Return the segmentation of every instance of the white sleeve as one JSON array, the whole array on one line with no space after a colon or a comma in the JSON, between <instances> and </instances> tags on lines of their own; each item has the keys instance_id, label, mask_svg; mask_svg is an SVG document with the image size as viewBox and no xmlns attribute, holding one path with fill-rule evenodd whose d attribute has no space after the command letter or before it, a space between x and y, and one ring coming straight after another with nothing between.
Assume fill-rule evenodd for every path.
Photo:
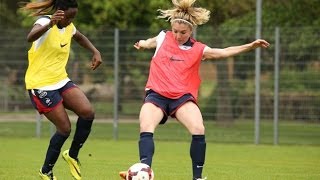
<instances>
[{"instance_id":1,"label":"white sleeve","mask_svg":"<svg viewBox=\"0 0 320 180\"><path fill-rule=\"evenodd\" d=\"M206 48L204 48L202 56L204 55L204 52L210 49L210 47L206 46L204 47ZM202 60L206 60L204 57Z\"/></svg>"},{"instance_id":2,"label":"white sleeve","mask_svg":"<svg viewBox=\"0 0 320 180\"><path fill-rule=\"evenodd\" d=\"M50 19L47 17L42 17L38 19L34 24L34 25L38 24L42 26L44 26L50 23ZM35 44L35 49L36 49L40 46L50 30L50 29L46 32L34 42Z\"/></svg>"},{"instance_id":3,"label":"white sleeve","mask_svg":"<svg viewBox=\"0 0 320 180\"><path fill-rule=\"evenodd\" d=\"M34 24L34 25L38 24L42 26L44 26L50 23L50 19L47 17L42 17L38 19Z\"/></svg>"},{"instance_id":4,"label":"white sleeve","mask_svg":"<svg viewBox=\"0 0 320 180\"><path fill-rule=\"evenodd\" d=\"M156 49L154 55L155 56L158 51L158 50L162 44L165 38L166 33L163 31L162 31L157 35L156 42L157 44Z\"/></svg>"},{"instance_id":5,"label":"white sleeve","mask_svg":"<svg viewBox=\"0 0 320 180\"><path fill-rule=\"evenodd\" d=\"M159 45L160 47L163 42L165 38L166 33L163 31L161 31L157 36L156 40L157 44L157 48Z\"/></svg>"},{"instance_id":6,"label":"white sleeve","mask_svg":"<svg viewBox=\"0 0 320 180\"><path fill-rule=\"evenodd\" d=\"M74 25L73 33L71 34L75 35L77 30L75 26Z\"/></svg>"}]
</instances>

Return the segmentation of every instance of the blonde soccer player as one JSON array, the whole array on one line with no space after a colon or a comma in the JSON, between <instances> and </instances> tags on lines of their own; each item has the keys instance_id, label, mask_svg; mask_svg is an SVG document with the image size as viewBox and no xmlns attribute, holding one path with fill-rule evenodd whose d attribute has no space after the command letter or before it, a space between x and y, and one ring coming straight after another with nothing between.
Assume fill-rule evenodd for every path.
<instances>
[{"instance_id":1,"label":"blonde soccer player","mask_svg":"<svg viewBox=\"0 0 320 180\"><path fill-rule=\"evenodd\" d=\"M151 167L155 148L153 137L156 127L160 124L164 124L170 116L174 118L184 126L189 132L191 136L190 151L190 155L192 163L192 180L203 180L202 173L205 162L206 146L205 133L205 129L201 112L197 104L199 88L200 84L199 69L201 61L222 59L261 47L265 48L269 46L268 42L262 39L258 39L250 43L242 45L225 48L212 48L192 38L192 33L196 26L204 24L209 20L210 12L204 8L193 6L196 0L172 0L173 6L171 9L163 10L159 10L160 14L159 18L167 19L171 25L171 30L161 31L157 36L144 40L140 40L133 45L137 49L156 49L151 61L148 80L145 87L146 95L139 114L140 124L140 134L139 147L140 161ZM120 176L125 179L125 172L120 172Z\"/></svg>"}]
</instances>

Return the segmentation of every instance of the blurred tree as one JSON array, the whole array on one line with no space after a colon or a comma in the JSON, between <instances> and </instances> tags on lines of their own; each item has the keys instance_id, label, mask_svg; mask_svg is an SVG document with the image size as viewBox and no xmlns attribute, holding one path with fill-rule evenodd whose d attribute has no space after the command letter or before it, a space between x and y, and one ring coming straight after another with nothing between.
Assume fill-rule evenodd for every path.
<instances>
[{"instance_id":1,"label":"blurred tree","mask_svg":"<svg viewBox=\"0 0 320 180\"><path fill-rule=\"evenodd\" d=\"M0 0L0 26L4 28L8 25L15 26L20 26L20 25L19 21L16 21L16 12L15 14L17 7L18 9L17 1L13 0Z\"/></svg>"},{"instance_id":2,"label":"blurred tree","mask_svg":"<svg viewBox=\"0 0 320 180\"><path fill-rule=\"evenodd\" d=\"M156 35L162 29L169 28L169 23L163 20L156 20L158 14L157 9L165 9L171 7L171 0L81 0L79 3L79 13L75 21L76 27L90 36L98 36L107 32L112 34L115 27L121 30L132 30L133 31L126 31L126 36L136 37L138 39ZM320 41L317 39L310 39L310 35L319 34L320 18L320 9L319 0L268 0L263 2L263 29L267 32L274 32L268 28L274 29L277 25L289 33L280 41L287 43L287 52L300 52L301 49L310 53L298 54L297 58L287 57L283 59L287 61L294 61L307 63L301 60L308 59L319 59L318 54L313 52L319 52ZM200 40L207 43L211 46L221 47L245 43L254 39L255 15L256 0L197 0L195 5L204 7L211 11L211 16L210 20L204 27L214 28L216 31L202 31L207 36L201 36L200 31L198 36ZM14 34L19 32L12 31L9 27L31 27L35 19L20 11L17 11L19 0L0 0L0 29L3 37L0 55L0 59L14 59L18 61L25 61L25 58L17 57L8 54L13 46L21 42L21 36ZM121 50L122 60L139 61L145 60L149 56L148 52L139 54L136 59L132 60L132 55L128 53L133 43L124 37L121 31L121 44L126 44ZM249 57L239 56L235 62L240 62L236 65L234 76L238 78L246 78L254 75L254 67L242 66L241 60L245 61ZM124 65L120 68L126 69L134 78L142 82L141 78L138 78L140 70L138 66L133 68L129 65ZM112 40L108 41L98 38L101 48L110 47L103 52L111 52L114 45ZM80 51L77 56L78 59L83 59L87 61L88 57ZM302 27L306 29L306 33L300 34L294 29ZM212 33L218 40L214 41L205 33ZM223 68L228 67L224 64L218 64L220 70L225 71ZM304 64L296 63L298 68L305 68ZM113 54L109 53L105 59L111 59ZM134 30L139 28L145 28L144 32ZM223 74L217 75L221 80L225 78ZM221 84L217 87L227 87L227 84ZM106 78L100 75L100 79ZM250 55L254 55L253 51Z\"/></svg>"},{"instance_id":3,"label":"blurred tree","mask_svg":"<svg viewBox=\"0 0 320 180\"><path fill-rule=\"evenodd\" d=\"M310 39L310 37L315 37L319 33L318 26L319 28L320 17L316 14L320 13L319 0L311 0L307 1L295 0L270 0L266 1L263 1L262 23L263 29L262 36L272 42L273 35L267 33L274 32L275 27L280 27L281 43L286 44L286 46L281 46L281 50L287 53L280 58L283 65L285 61L290 61L290 63L285 63L287 69L292 63L293 68L301 70L307 68L308 61L313 61L320 58L318 53L312 53L315 52L319 52L320 42L316 39ZM223 42L242 44L251 41L255 38L255 34L254 30L256 25L255 17L256 15L255 8L250 6L250 8L244 13L225 20L218 28L220 33L224 35ZM240 79L245 79L249 76L254 76L254 66L243 66L249 57L247 56L236 56L234 77ZM268 59L264 59L264 63L262 63L262 72L266 69L274 68L272 66L273 58ZM220 102L216 104L223 106L229 102ZM251 59L254 59L254 52L247 54L250 55ZM305 33L301 34L301 30L296 30L299 29L304 29ZM234 38L241 34L242 38ZM296 54L296 56L292 58L292 54ZM263 51L263 53L268 53L268 51ZM221 94L217 94L218 98ZM223 108L216 107L218 108L218 110Z\"/></svg>"},{"instance_id":4,"label":"blurred tree","mask_svg":"<svg viewBox=\"0 0 320 180\"><path fill-rule=\"evenodd\" d=\"M165 9L171 7L171 3L170 0L129 0L82 0L79 4L79 14L75 20L78 26L79 27L90 30L95 29L98 27L116 27L122 29L141 27L151 27L158 28L168 25L163 21L155 21L155 19L158 14L157 9ZM286 26L316 26L320 24L320 19L318 15L320 11L319 0L269 0L267 1L263 1L263 25L267 27L276 25L281 27ZM196 0L196 6L201 6L211 10L211 18L207 25L209 25L217 27L221 25L233 27L240 27L247 26L251 27L255 25L255 6L256 0L244 0L240 1L236 0L210 0L212 1ZM14 24L21 22L22 21L16 21L18 5L19 0L0 0L0 7L1 8L0 15L1 21L6 20ZM26 19L25 15L17 18ZM27 24L22 22L22 24L27 25Z\"/></svg>"},{"instance_id":5,"label":"blurred tree","mask_svg":"<svg viewBox=\"0 0 320 180\"><path fill-rule=\"evenodd\" d=\"M166 0L153 0L149 1L141 0L94 0L96 1L88 0L82 0L79 4L79 13L75 21L78 25L80 27L87 30L92 30L98 27L105 28L113 28L126 29L140 27L149 27L153 23L157 13L157 8L162 7L166 4Z\"/></svg>"}]
</instances>

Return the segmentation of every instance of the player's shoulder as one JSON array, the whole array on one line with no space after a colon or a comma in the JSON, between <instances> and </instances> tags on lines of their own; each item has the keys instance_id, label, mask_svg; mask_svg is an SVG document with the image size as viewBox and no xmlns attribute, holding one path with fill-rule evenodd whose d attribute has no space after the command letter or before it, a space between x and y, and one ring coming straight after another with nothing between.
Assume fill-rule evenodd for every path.
<instances>
[{"instance_id":1,"label":"player's shoulder","mask_svg":"<svg viewBox=\"0 0 320 180\"><path fill-rule=\"evenodd\" d=\"M47 24L50 22L51 16L49 15L42 15L44 16L39 16L35 22L34 24L46 25Z\"/></svg>"},{"instance_id":2,"label":"player's shoulder","mask_svg":"<svg viewBox=\"0 0 320 180\"><path fill-rule=\"evenodd\" d=\"M41 15L43 16L39 16L37 19L37 20L41 19L45 19L50 20L52 16L50 15Z\"/></svg>"}]
</instances>

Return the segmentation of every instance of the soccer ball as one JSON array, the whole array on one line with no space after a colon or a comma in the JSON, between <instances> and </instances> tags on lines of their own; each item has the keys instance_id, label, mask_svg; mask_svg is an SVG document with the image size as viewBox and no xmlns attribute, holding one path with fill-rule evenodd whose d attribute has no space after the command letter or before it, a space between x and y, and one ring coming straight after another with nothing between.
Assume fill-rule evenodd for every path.
<instances>
[{"instance_id":1,"label":"soccer ball","mask_svg":"<svg viewBox=\"0 0 320 180\"><path fill-rule=\"evenodd\" d=\"M146 165L148 164L140 163L135 163L137 164L133 164L128 170L126 176L126 180L153 180L154 178L154 173L150 166Z\"/></svg>"}]
</instances>

